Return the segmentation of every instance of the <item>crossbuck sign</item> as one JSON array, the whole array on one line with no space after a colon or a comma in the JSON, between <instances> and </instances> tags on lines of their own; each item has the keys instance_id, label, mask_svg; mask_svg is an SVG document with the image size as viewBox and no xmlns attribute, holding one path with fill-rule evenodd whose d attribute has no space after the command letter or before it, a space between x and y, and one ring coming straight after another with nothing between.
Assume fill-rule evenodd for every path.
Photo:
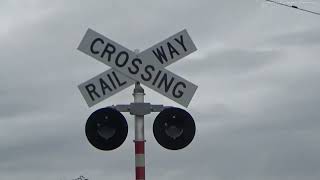
<instances>
[{"instance_id":1,"label":"crossbuck sign","mask_svg":"<svg viewBox=\"0 0 320 180\"><path fill-rule=\"evenodd\" d=\"M181 31L161 42L138 54L126 48L102 35L90 29L88 29L78 48L82 52L111 67L112 68L83 83L78 86L82 95L90 107L132 85L137 81L161 94L186 107L188 106L197 88L197 86L181 77L165 69L165 67L197 50L186 30Z\"/></svg>"}]
</instances>

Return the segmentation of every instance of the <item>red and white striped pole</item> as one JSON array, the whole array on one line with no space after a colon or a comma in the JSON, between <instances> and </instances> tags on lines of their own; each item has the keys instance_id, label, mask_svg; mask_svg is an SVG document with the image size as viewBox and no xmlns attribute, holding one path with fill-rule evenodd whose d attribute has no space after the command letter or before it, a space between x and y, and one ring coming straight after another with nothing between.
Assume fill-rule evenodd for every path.
<instances>
[{"instance_id":1,"label":"red and white striped pole","mask_svg":"<svg viewBox=\"0 0 320 180\"><path fill-rule=\"evenodd\" d=\"M135 168L136 180L145 180L145 147L144 128L144 116L135 115L135 141L134 139L135 147ZM144 94L145 96L144 90L141 86L139 82L136 82L133 95L134 97L134 102L137 103L144 103ZM139 51L139 49L135 49L135 53L138 57Z\"/></svg>"},{"instance_id":2,"label":"red and white striped pole","mask_svg":"<svg viewBox=\"0 0 320 180\"><path fill-rule=\"evenodd\" d=\"M145 148L144 129L144 116L136 115L135 115L135 141L134 139L135 147L135 166L136 176L136 180L145 180ZM136 82L133 95L134 97L134 102L137 103L142 103L144 102L144 98L145 92L144 94L144 89L141 87L139 82Z\"/></svg>"}]
</instances>

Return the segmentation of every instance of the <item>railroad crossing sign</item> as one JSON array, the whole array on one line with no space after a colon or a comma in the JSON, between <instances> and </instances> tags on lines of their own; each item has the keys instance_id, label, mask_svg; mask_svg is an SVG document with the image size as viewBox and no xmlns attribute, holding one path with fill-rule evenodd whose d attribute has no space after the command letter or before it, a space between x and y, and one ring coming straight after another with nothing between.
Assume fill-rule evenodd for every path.
<instances>
[{"instance_id":1,"label":"railroad crossing sign","mask_svg":"<svg viewBox=\"0 0 320 180\"><path fill-rule=\"evenodd\" d=\"M197 86L181 77L165 69L165 67L179 60L197 50L194 44L186 30L181 31L138 54L137 54L106 37L90 29L88 29L78 48L82 52L111 67L112 68L83 83L78 86L81 93L88 105L90 107L132 85L137 81L180 104L186 107L188 106L197 88Z\"/></svg>"}]
</instances>

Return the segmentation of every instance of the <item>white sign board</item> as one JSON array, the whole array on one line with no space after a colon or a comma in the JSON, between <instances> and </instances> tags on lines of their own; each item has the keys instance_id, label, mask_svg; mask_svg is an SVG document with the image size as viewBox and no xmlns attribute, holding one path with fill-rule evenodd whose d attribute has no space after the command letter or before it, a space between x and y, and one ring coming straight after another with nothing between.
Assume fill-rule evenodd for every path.
<instances>
[{"instance_id":1,"label":"white sign board","mask_svg":"<svg viewBox=\"0 0 320 180\"><path fill-rule=\"evenodd\" d=\"M79 46L78 49L86 54L115 69L107 71L88 81L80 85L79 89L89 105L93 105L129 86L136 81L138 81L150 88L186 107L187 107L193 96L198 86L163 68L195 51L196 48L185 29L180 32L157 44L137 55L133 52L126 48L96 32L90 29L86 33ZM111 78L109 76L119 80L118 86L112 84ZM104 80L101 81L102 77L106 75L109 82L109 84ZM94 96L99 97L104 97L96 101L94 100ZM110 84L117 87L112 91ZM106 90L109 90L107 95ZM121 87L122 82L124 83Z\"/></svg>"},{"instance_id":2,"label":"white sign board","mask_svg":"<svg viewBox=\"0 0 320 180\"><path fill-rule=\"evenodd\" d=\"M81 93L89 107L90 107L119 92L124 89L125 89L135 83L135 81L120 73L119 72L112 69L110 69L106 71L83 83L78 86L79 89Z\"/></svg>"}]
</instances>

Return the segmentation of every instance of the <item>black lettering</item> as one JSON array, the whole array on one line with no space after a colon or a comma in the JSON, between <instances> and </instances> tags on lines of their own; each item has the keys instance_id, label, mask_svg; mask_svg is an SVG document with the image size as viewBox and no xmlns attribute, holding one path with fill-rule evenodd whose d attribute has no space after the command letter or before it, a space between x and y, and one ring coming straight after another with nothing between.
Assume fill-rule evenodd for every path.
<instances>
[{"instance_id":1,"label":"black lettering","mask_svg":"<svg viewBox=\"0 0 320 180\"><path fill-rule=\"evenodd\" d=\"M126 81L120 82L118 77L117 76L115 72L112 72L113 75L117 82L119 87L120 87L126 84L128 82Z\"/></svg>"},{"instance_id":2,"label":"black lettering","mask_svg":"<svg viewBox=\"0 0 320 180\"><path fill-rule=\"evenodd\" d=\"M109 63L111 59L111 54L113 54L114 53L116 49L115 50L115 46L111 45L113 44L108 43L107 44L100 57L103 58L104 58L105 53L108 53L108 59ZM112 49L109 49L110 48Z\"/></svg>"},{"instance_id":3,"label":"black lettering","mask_svg":"<svg viewBox=\"0 0 320 180\"><path fill-rule=\"evenodd\" d=\"M105 91L105 89L108 89L111 93L112 90L106 82L101 78L99 79L100 85L104 96L106 94Z\"/></svg>"},{"instance_id":4,"label":"black lettering","mask_svg":"<svg viewBox=\"0 0 320 180\"><path fill-rule=\"evenodd\" d=\"M178 84L177 82L173 89L173 95L175 98L179 98L183 96L184 92L180 90L176 91L178 86L180 85L184 88L186 88L186 84L182 82L178 82Z\"/></svg>"},{"instance_id":5,"label":"black lettering","mask_svg":"<svg viewBox=\"0 0 320 180\"><path fill-rule=\"evenodd\" d=\"M162 71L160 70L159 70L152 84L152 85L156 85L155 84L159 77Z\"/></svg>"},{"instance_id":6,"label":"black lettering","mask_svg":"<svg viewBox=\"0 0 320 180\"><path fill-rule=\"evenodd\" d=\"M161 45L160 49L161 47L161 52L158 47L156 50L158 51L156 53L154 50L152 51L153 53L157 58L161 64L165 63L163 62L163 58L167 63L168 60L164 51L163 47Z\"/></svg>"},{"instance_id":7,"label":"black lettering","mask_svg":"<svg viewBox=\"0 0 320 180\"><path fill-rule=\"evenodd\" d=\"M158 85L158 88L160 88L164 81L165 83L164 84L165 88L165 92L168 92L169 88L170 88L172 83L173 83L174 79L173 76L171 79L169 83L168 82L167 74L165 73L164 72L163 76L160 81Z\"/></svg>"},{"instance_id":8,"label":"black lettering","mask_svg":"<svg viewBox=\"0 0 320 180\"><path fill-rule=\"evenodd\" d=\"M180 42L179 39L175 38L174 40L178 43L183 47L184 51L188 51L187 50L184 44L183 40L183 36L181 34L180 37Z\"/></svg>"},{"instance_id":9,"label":"black lettering","mask_svg":"<svg viewBox=\"0 0 320 180\"><path fill-rule=\"evenodd\" d=\"M139 62L140 66L142 63L141 59L137 58L136 58L132 60L132 64L135 68L135 70L132 70L131 67L128 67L129 72L132 74L137 74L139 71L139 66L135 63L138 62Z\"/></svg>"},{"instance_id":10,"label":"black lettering","mask_svg":"<svg viewBox=\"0 0 320 180\"><path fill-rule=\"evenodd\" d=\"M86 89L88 93L89 94L92 101L96 101L95 100L92 94L95 94L99 99L100 97L100 96L96 91L95 92L96 88L94 84L89 84L85 86ZM91 86L91 90L90 88Z\"/></svg>"},{"instance_id":11,"label":"black lettering","mask_svg":"<svg viewBox=\"0 0 320 180\"><path fill-rule=\"evenodd\" d=\"M101 38L97 38L94 40L93 41L90 47L90 51L94 54L99 54L99 51L95 51L94 48L94 46L98 41L102 43L103 45L104 43L104 42Z\"/></svg>"},{"instance_id":12,"label":"black lettering","mask_svg":"<svg viewBox=\"0 0 320 180\"><path fill-rule=\"evenodd\" d=\"M122 67L125 66L128 61L129 57L128 53L124 51L121 51L117 56L115 62L115 63L118 67ZM124 55L124 60L122 64L119 63L119 58L120 60L121 55Z\"/></svg>"},{"instance_id":13,"label":"black lettering","mask_svg":"<svg viewBox=\"0 0 320 180\"><path fill-rule=\"evenodd\" d=\"M153 72L155 70L154 66L148 65L146 66L145 67L145 72L146 72L148 76L146 78L143 73L142 75L141 73L141 78L145 81L150 81L152 77L152 75L149 69L151 69Z\"/></svg>"},{"instance_id":14,"label":"black lettering","mask_svg":"<svg viewBox=\"0 0 320 180\"><path fill-rule=\"evenodd\" d=\"M171 59L173 59L173 53L177 53L175 54L180 55L176 49L168 42L167 41L167 45L170 53Z\"/></svg>"},{"instance_id":15,"label":"black lettering","mask_svg":"<svg viewBox=\"0 0 320 180\"><path fill-rule=\"evenodd\" d=\"M115 90L116 88L116 86L110 75L111 74L107 74L108 78L113 86L114 88Z\"/></svg>"}]
</instances>

